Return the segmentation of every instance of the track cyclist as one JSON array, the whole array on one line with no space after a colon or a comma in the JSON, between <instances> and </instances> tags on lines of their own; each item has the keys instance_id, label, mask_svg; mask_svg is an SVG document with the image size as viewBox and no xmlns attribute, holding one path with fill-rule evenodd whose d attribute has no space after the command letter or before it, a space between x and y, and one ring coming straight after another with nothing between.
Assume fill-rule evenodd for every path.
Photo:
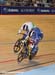
<instances>
[{"instance_id":1,"label":"track cyclist","mask_svg":"<svg viewBox=\"0 0 55 75\"><path fill-rule=\"evenodd\" d=\"M37 27L36 27L32 29L29 34L30 40L33 45L34 46L30 46L32 50L30 52L30 59L31 59L35 56L38 51L38 45L41 40L42 40L43 36L43 32Z\"/></svg>"}]
</instances>

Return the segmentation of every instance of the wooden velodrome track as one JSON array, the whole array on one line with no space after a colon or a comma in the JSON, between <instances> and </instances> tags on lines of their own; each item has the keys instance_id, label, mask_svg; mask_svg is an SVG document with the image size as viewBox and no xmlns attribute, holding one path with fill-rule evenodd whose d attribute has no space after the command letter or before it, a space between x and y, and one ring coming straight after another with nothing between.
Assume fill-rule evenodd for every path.
<instances>
[{"instance_id":1,"label":"wooden velodrome track","mask_svg":"<svg viewBox=\"0 0 55 75\"><path fill-rule=\"evenodd\" d=\"M41 66L45 66L49 64L54 64L55 62L55 15L1 15L0 18L0 73L9 72L21 72L26 71L31 69L40 67ZM17 35L18 30L23 23L28 21L31 21L35 24L40 28L41 28L44 33L44 37L43 39L39 44L39 49L38 53L34 59L30 62L29 60L28 62L28 59L23 60L21 63L18 63L16 59L17 59L17 55L15 54L14 54L13 50L13 46L15 42L19 37L20 39L20 35Z\"/></svg>"}]
</instances>

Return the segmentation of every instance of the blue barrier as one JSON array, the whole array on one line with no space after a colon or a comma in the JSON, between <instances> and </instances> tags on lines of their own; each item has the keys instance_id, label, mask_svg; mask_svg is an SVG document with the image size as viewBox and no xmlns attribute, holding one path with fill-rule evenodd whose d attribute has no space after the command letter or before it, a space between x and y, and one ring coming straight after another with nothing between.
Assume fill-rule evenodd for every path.
<instances>
[{"instance_id":1,"label":"blue barrier","mask_svg":"<svg viewBox=\"0 0 55 75\"><path fill-rule=\"evenodd\" d=\"M0 8L0 15L1 13L1 6Z\"/></svg>"},{"instance_id":2,"label":"blue barrier","mask_svg":"<svg viewBox=\"0 0 55 75\"><path fill-rule=\"evenodd\" d=\"M55 75L55 64L53 65L48 66L35 69L34 69L30 71L17 73L16 75Z\"/></svg>"},{"instance_id":3,"label":"blue barrier","mask_svg":"<svg viewBox=\"0 0 55 75\"><path fill-rule=\"evenodd\" d=\"M33 7L20 7L8 6L0 6L0 9L2 13L0 13L1 14L55 14L55 8L47 8L41 7L43 8Z\"/></svg>"}]
</instances>

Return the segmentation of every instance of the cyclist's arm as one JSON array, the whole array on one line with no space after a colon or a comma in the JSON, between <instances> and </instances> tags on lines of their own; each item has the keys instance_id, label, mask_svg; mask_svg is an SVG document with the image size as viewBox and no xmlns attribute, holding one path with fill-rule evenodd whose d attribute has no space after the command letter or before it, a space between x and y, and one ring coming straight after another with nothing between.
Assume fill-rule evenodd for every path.
<instances>
[{"instance_id":1,"label":"cyclist's arm","mask_svg":"<svg viewBox=\"0 0 55 75\"><path fill-rule=\"evenodd\" d=\"M19 28L18 33L22 33L21 32L23 29L23 24L20 29Z\"/></svg>"}]
</instances>

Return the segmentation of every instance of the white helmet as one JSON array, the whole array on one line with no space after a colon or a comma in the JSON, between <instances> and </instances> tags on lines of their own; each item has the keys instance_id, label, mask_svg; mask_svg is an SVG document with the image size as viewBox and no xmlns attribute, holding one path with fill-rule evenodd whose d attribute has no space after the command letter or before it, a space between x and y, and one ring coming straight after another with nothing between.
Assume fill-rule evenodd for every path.
<instances>
[{"instance_id":1,"label":"white helmet","mask_svg":"<svg viewBox=\"0 0 55 75\"><path fill-rule=\"evenodd\" d=\"M34 24L31 22L27 22L23 24L23 30L30 31L33 27L34 29Z\"/></svg>"}]
</instances>

